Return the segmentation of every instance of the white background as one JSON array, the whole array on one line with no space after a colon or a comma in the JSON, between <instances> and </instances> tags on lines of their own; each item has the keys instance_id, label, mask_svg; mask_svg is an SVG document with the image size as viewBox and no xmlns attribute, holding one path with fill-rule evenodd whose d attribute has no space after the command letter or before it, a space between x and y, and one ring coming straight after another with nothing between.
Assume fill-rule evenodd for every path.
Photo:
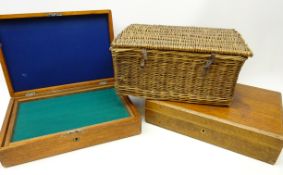
<instances>
[{"instance_id":1,"label":"white background","mask_svg":"<svg viewBox=\"0 0 283 175\"><path fill-rule=\"evenodd\" d=\"M35 0L0 0L0 14L80 10L112 9L115 33L119 33L123 28L132 23L163 24L234 28L241 33L254 53L254 57L246 61L239 78L239 82L260 87L283 92L283 1L279 0L205 0L101 0L62 0L58 1L48 0L41 1ZM274 166L249 158L191 138L171 132L143 122L143 130L141 135L108 143L53 157L14 167L6 169L0 166L0 175L35 174L124 174L238 174L251 174L264 175L283 174L283 152ZM0 73L0 123L3 119L9 99L8 91L2 73ZM143 114L143 99L134 99L136 104Z\"/></svg>"}]
</instances>

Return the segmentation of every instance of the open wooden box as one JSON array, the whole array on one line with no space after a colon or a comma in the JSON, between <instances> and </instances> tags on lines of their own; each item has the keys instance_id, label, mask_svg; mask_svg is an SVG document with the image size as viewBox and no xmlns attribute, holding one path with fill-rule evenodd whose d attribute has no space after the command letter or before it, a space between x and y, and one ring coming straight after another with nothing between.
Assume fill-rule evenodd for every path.
<instances>
[{"instance_id":1,"label":"open wooden box","mask_svg":"<svg viewBox=\"0 0 283 175\"><path fill-rule=\"evenodd\" d=\"M0 160L3 166L11 166L73 150L134 135L139 134L141 130L141 123L139 115L133 105L127 97L121 97L116 94L114 87L112 58L109 49L113 36L111 10L98 10L96 11L66 12L7 15L0 15L0 40L1 44L0 57L2 67L11 98L1 132L0 139Z\"/></svg>"}]
</instances>

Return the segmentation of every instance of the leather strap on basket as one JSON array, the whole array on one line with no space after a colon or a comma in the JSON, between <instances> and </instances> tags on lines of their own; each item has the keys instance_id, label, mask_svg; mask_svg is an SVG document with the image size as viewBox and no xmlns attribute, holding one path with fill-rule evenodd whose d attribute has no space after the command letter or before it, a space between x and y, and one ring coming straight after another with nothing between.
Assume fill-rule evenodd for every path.
<instances>
[{"instance_id":1,"label":"leather strap on basket","mask_svg":"<svg viewBox=\"0 0 283 175\"><path fill-rule=\"evenodd\" d=\"M148 55L147 57L147 53L146 49L142 49L142 59L140 65L141 68L144 68L146 62Z\"/></svg>"},{"instance_id":2,"label":"leather strap on basket","mask_svg":"<svg viewBox=\"0 0 283 175\"><path fill-rule=\"evenodd\" d=\"M210 58L209 58L204 66L203 76L206 76L210 67L214 62L216 57L214 54L211 54Z\"/></svg>"}]
</instances>

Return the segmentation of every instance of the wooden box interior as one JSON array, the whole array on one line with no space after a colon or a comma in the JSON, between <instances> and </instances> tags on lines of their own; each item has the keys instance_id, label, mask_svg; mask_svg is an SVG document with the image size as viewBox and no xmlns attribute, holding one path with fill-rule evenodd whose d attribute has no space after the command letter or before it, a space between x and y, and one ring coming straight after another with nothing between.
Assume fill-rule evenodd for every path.
<instances>
[{"instance_id":1,"label":"wooden box interior","mask_svg":"<svg viewBox=\"0 0 283 175\"><path fill-rule=\"evenodd\" d=\"M130 113L121 99L116 94L114 88L105 88L103 89L95 90L60 96L46 98L34 100L22 101L17 102L12 113L15 114L15 121L12 134L10 138L11 142L15 142L55 133L79 128L120 119L130 117Z\"/></svg>"}]
</instances>

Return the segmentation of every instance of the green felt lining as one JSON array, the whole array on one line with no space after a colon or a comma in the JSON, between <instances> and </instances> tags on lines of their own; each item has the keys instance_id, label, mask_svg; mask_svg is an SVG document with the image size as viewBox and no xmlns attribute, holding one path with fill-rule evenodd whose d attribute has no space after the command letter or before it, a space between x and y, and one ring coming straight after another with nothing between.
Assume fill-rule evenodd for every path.
<instances>
[{"instance_id":1,"label":"green felt lining","mask_svg":"<svg viewBox=\"0 0 283 175\"><path fill-rule=\"evenodd\" d=\"M63 96L24 102L19 103L16 121L11 141L14 142L59 132L83 127L128 117L130 116L126 107L114 90L114 88L108 88L92 91L79 93Z\"/></svg>"}]
</instances>

